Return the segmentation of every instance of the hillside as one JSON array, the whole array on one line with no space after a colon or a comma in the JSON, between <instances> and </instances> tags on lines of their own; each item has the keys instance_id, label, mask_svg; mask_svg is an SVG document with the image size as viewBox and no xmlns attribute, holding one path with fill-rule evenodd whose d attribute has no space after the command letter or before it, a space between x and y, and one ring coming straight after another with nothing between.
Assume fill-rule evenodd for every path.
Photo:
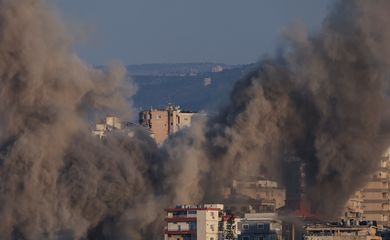
<instances>
[{"instance_id":1,"label":"hillside","mask_svg":"<svg viewBox=\"0 0 390 240\"><path fill-rule=\"evenodd\" d=\"M135 107L142 109L162 107L168 103L173 103L180 106L184 109L193 111L206 110L211 110L226 101L231 90L235 82L242 76L243 72L246 68L241 66L225 70L224 71L215 73L210 72L206 72L193 76L189 75L181 76L166 76L144 75L132 75L133 79L140 88L134 98Z\"/></svg>"}]
</instances>

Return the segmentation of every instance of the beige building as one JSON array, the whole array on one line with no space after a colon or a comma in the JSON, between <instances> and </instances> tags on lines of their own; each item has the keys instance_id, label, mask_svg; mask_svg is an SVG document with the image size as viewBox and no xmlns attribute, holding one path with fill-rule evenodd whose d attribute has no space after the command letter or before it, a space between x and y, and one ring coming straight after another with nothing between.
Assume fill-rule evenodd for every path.
<instances>
[{"instance_id":1,"label":"beige building","mask_svg":"<svg viewBox=\"0 0 390 240\"><path fill-rule=\"evenodd\" d=\"M284 188L279 187L278 182L257 178L250 180L233 180L231 187L225 189L225 202L226 208L230 210L235 214L242 215L246 213L274 212L279 209L285 206L286 192Z\"/></svg>"},{"instance_id":2,"label":"beige building","mask_svg":"<svg viewBox=\"0 0 390 240\"><path fill-rule=\"evenodd\" d=\"M347 204L346 211L344 215L347 219L355 219L359 220L372 221L376 221L378 225L383 226L390 226L390 200L389 196L390 190L389 186L390 174L390 152L387 152L384 156L381 161L379 170L374 174L370 180L363 189L354 194L350 199ZM361 218L359 219L359 215Z\"/></svg>"},{"instance_id":3,"label":"beige building","mask_svg":"<svg viewBox=\"0 0 390 240\"><path fill-rule=\"evenodd\" d=\"M348 227L341 226L337 226L315 225L305 226L304 240L382 240L382 238L376 235L376 228L368 226L346 226Z\"/></svg>"},{"instance_id":4,"label":"beige building","mask_svg":"<svg viewBox=\"0 0 390 240\"><path fill-rule=\"evenodd\" d=\"M155 139L158 144L161 144L167 137L169 133L169 121L168 123L169 116L169 112L164 110L151 110L147 111L142 111L140 114L139 120L140 124L149 129L151 133L151 136Z\"/></svg>"},{"instance_id":5,"label":"beige building","mask_svg":"<svg viewBox=\"0 0 390 240\"><path fill-rule=\"evenodd\" d=\"M99 136L101 138L105 136L107 131L118 130L122 129L124 127L124 123L123 122L120 118L113 116L108 116L101 122L96 124L94 130L92 130L93 135Z\"/></svg>"},{"instance_id":6,"label":"beige building","mask_svg":"<svg viewBox=\"0 0 390 240\"><path fill-rule=\"evenodd\" d=\"M150 130L152 136L158 144L162 144L169 135L173 134L182 129L190 126L192 122L193 118L196 113L191 112L187 112L181 111L179 107L169 106L164 109L158 110L153 109L140 112L139 117L139 123Z\"/></svg>"}]
</instances>

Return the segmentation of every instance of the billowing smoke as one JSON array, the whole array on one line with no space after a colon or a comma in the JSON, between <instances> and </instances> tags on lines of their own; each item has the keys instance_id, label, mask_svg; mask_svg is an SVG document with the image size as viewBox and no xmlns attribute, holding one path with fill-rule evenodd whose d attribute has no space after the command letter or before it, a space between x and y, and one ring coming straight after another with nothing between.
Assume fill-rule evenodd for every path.
<instances>
[{"instance_id":1,"label":"billowing smoke","mask_svg":"<svg viewBox=\"0 0 390 240\"><path fill-rule=\"evenodd\" d=\"M170 152L173 159L179 159L177 164L182 164L180 171L185 173L186 184L181 183L176 189L177 200L185 202L197 199L211 201L223 195L221 191L232 179L263 175L278 180L288 188L297 186L291 186L292 179L288 179L292 159L301 163L305 170L303 189L305 200L309 202L313 211L320 216L327 217L337 216L350 195L364 185L368 178L379 166L381 155L389 145L389 108L388 96L390 43L390 18L387 12L390 8L390 1L339 1L324 22L322 31L315 35L309 35L301 25L293 26L286 34L285 43L275 58L262 60L253 72L249 74L237 83L231 95L231 101L219 115L198 127L203 129L171 140Z\"/></svg>"},{"instance_id":2,"label":"billowing smoke","mask_svg":"<svg viewBox=\"0 0 390 240\"><path fill-rule=\"evenodd\" d=\"M162 206L157 206L153 196L163 189L157 180L160 161L156 145L142 134L138 137L111 136L102 141L91 136L86 119L98 112L109 112L128 117L131 113L127 99L135 92L133 86L125 86L124 78L126 73L122 67L115 65L104 71L94 70L84 64L71 52L71 39L67 36L66 29L50 3L44 0L0 0L0 7L0 153L0 239L78 239L85 238L89 235L91 239L104 239L119 239L131 235L133 239L141 239L142 227L154 221ZM115 232L104 226L115 226Z\"/></svg>"},{"instance_id":3,"label":"billowing smoke","mask_svg":"<svg viewBox=\"0 0 390 240\"><path fill-rule=\"evenodd\" d=\"M85 65L71 51L71 41L61 20L47 0L0 0L0 136L0 239L162 239L162 210L177 203L215 202L220 199L221 191L233 178L262 175L276 179L288 187L286 163L291 158L297 159L306 165L306 195L315 211L328 215L336 215L351 193L358 189L377 167L381 154L388 145L389 122L387 89L390 48L388 1L340 1L333 9L319 34L311 36L299 25L286 33L286 44L275 58L262 60L256 69L237 83L231 95L231 102L216 116L200 122L171 138L161 149L140 129L130 136L125 133L112 134L101 140L91 136L86 119L108 112L127 117L132 115L128 100L134 92L134 87L125 85L125 72L122 67L115 65L105 70L95 70Z\"/></svg>"}]
</instances>

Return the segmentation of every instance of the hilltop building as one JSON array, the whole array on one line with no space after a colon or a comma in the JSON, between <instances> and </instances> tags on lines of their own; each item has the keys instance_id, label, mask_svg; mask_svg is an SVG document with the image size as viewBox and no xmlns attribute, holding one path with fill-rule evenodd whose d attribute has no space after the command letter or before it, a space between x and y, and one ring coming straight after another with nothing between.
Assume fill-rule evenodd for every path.
<instances>
[{"instance_id":1,"label":"hilltop building","mask_svg":"<svg viewBox=\"0 0 390 240\"><path fill-rule=\"evenodd\" d=\"M212 73L216 73L221 72L225 69L220 65L214 65L211 70Z\"/></svg>"},{"instance_id":2,"label":"hilltop building","mask_svg":"<svg viewBox=\"0 0 390 240\"><path fill-rule=\"evenodd\" d=\"M142 111L139 114L139 123L150 130L152 136L158 144L162 144L169 135L173 134L182 129L191 125L192 121L194 117L198 113L182 111L179 107L175 106L168 106L163 109L154 109Z\"/></svg>"}]
</instances>

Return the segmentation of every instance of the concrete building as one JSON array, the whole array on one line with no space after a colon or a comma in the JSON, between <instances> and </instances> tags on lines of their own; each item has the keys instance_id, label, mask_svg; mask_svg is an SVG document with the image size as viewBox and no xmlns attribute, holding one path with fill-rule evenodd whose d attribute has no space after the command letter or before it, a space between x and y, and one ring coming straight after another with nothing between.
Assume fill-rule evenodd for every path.
<instances>
[{"instance_id":1,"label":"concrete building","mask_svg":"<svg viewBox=\"0 0 390 240\"><path fill-rule=\"evenodd\" d=\"M151 136L155 139L158 144L161 144L167 137L169 133L169 121L168 123L169 116L169 112L164 110L150 110L146 111L142 111L139 116L139 123L143 126L149 129L151 133Z\"/></svg>"},{"instance_id":2,"label":"concrete building","mask_svg":"<svg viewBox=\"0 0 390 240\"><path fill-rule=\"evenodd\" d=\"M349 200L346 205L343 217L342 218L343 220L353 222L363 221L363 213L364 212L362 204L363 203L362 192L363 191L357 191Z\"/></svg>"},{"instance_id":3,"label":"concrete building","mask_svg":"<svg viewBox=\"0 0 390 240\"><path fill-rule=\"evenodd\" d=\"M334 226L322 225L319 224L315 225L310 225L305 227L304 240L381 240L382 238L377 235L376 228L368 225L364 226Z\"/></svg>"},{"instance_id":4,"label":"concrete building","mask_svg":"<svg viewBox=\"0 0 390 240\"><path fill-rule=\"evenodd\" d=\"M107 131L118 130L122 129L125 127L126 123L123 122L120 118L113 116L107 116L104 120L99 123L96 124L94 130L92 130L92 134L100 137L101 138L105 136Z\"/></svg>"},{"instance_id":5,"label":"concrete building","mask_svg":"<svg viewBox=\"0 0 390 240\"><path fill-rule=\"evenodd\" d=\"M233 213L237 215L242 216L246 213L255 213L274 212L279 209L285 206L285 201L286 197L284 188L279 187L277 182L264 179L260 178L254 178L247 180L233 180L231 187L225 190L225 207Z\"/></svg>"},{"instance_id":6,"label":"concrete building","mask_svg":"<svg viewBox=\"0 0 390 240\"><path fill-rule=\"evenodd\" d=\"M223 234L223 229L221 228L224 206L221 204L205 204L203 205L180 205L174 208L166 209L166 216L165 220L166 224L164 236L164 240L193 240L197 239L202 240L218 240L222 238Z\"/></svg>"},{"instance_id":7,"label":"concrete building","mask_svg":"<svg viewBox=\"0 0 390 240\"><path fill-rule=\"evenodd\" d=\"M214 65L211 70L212 73L216 73L221 72L224 70L222 66L220 65Z\"/></svg>"},{"instance_id":8,"label":"concrete building","mask_svg":"<svg viewBox=\"0 0 390 240\"><path fill-rule=\"evenodd\" d=\"M346 209L344 215L344 219L354 219L366 221L376 221L379 226L390 226L390 199L389 195L390 191L389 183L390 179L390 152L387 152L381 160L379 169L372 177L366 186L352 196L346 205Z\"/></svg>"},{"instance_id":9,"label":"concrete building","mask_svg":"<svg viewBox=\"0 0 390 240\"><path fill-rule=\"evenodd\" d=\"M377 225L385 225L389 226L390 221L389 216L390 211L389 184L390 164L388 152L387 155L383 157L379 171L375 174L362 190L361 193L363 201L362 200L363 216L363 220L372 220L377 221Z\"/></svg>"},{"instance_id":10,"label":"concrete building","mask_svg":"<svg viewBox=\"0 0 390 240\"><path fill-rule=\"evenodd\" d=\"M240 223L238 225L238 240L282 240L282 221L278 220L276 213L256 213L254 214L245 214L245 217L241 219Z\"/></svg>"},{"instance_id":11,"label":"concrete building","mask_svg":"<svg viewBox=\"0 0 390 240\"><path fill-rule=\"evenodd\" d=\"M175 106L167 106L166 108L157 110L158 109L153 109L140 112L139 117L139 123L150 130L152 136L158 144L162 144L168 136L177 132L178 131L191 125L193 118L196 113L182 111L179 107Z\"/></svg>"}]
</instances>

